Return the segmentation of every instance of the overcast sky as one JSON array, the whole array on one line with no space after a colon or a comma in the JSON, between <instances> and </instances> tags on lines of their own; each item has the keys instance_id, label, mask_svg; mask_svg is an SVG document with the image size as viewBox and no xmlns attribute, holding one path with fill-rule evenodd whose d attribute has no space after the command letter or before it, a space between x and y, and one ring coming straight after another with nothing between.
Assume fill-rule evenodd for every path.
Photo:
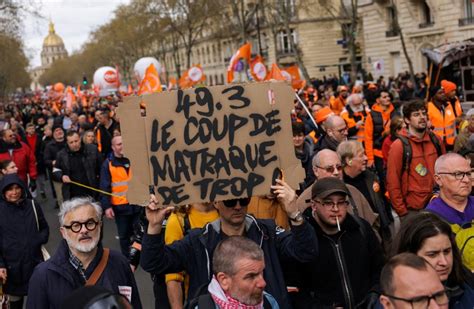
<instances>
[{"instance_id":1,"label":"overcast sky","mask_svg":"<svg viewBox=\"0 0 474 309\"><path fill-rule=\"evenodd\" d=\"M41 13L46 19L30 17L26 18L24 25L24 40L27 54L31 60L30 63L32 67L40 66L40 55L43 41L48 32L49 17L54 21L56 33L63 39L68 53L71 54L74 50L78 50L81 46L88 38L90 32L110 20L113 16L113 11L121 4L125 4L131 2L128 0L34 0L41 3Z\"/></svg>"}]
</instances>

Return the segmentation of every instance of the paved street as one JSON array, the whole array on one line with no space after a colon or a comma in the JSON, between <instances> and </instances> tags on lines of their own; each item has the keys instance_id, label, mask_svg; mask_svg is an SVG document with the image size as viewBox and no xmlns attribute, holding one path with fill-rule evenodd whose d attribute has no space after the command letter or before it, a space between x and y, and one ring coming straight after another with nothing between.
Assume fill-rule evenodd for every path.
<instances>
[{"instance_id":1,"label":"paved street","mask_svg":"<svg viewBox=\"0 0 474 309\"><path fill-rule=\"evenodd\" d=\"M61 239L62 239L59 230L59 223L57 215L58 210L54 208L54 199L52 198L51 191L48 190L47 195L47 200L42 200L40 196L35 200L41 205L47 219L50 229L50 236L48 244L46 246L48 250L52 255ZM140 268L139 268L135 274L136 279L140 292L143 308L153 308L154 304L153 290L150 276ZM104 226L104 234L103 245L115 250L120 251L119 242L116 238L117 233L115 224L113 221L105 219Z\"/></svg>"}]
</instances>

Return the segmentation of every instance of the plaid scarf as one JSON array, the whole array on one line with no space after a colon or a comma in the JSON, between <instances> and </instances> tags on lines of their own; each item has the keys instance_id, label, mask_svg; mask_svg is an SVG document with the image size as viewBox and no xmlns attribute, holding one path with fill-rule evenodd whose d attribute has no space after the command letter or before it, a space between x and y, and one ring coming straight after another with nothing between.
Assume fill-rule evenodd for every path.
<instances>
[{"instance_id":1,"label":"plaid scarf","mask_svg":"<svg viewBox=\"0 0 474 309\"><path fill-rule=\"evenodd\" d=\"M212 298L216 304L220 309L263 309L263 301L257 305L246 305L233 298L223 291L214 275L208 287L208 290Z\"/></svg>"}]
</instances>

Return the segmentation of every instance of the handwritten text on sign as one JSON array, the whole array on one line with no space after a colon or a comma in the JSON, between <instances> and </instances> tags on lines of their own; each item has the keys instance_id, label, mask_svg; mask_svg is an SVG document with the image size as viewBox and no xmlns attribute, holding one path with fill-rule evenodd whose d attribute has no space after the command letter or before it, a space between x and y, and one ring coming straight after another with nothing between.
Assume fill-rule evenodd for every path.
<instances>
[{"instance_id":1,"label":"handwritten text on sign","mask_svg":"<svg viewBox=\"0 0 474 309\"><path fill-rule=\"evenodd\" d=\"M164 204L182 205L192 202L210 201L264 194L268 192L273 179L277 177L280 169L290 168L297 169L299 163L294 156L289 113L292 103L291 89L286 89L284 84L262 84L224 86L193 89L143 97L147 105L147 116L136 121L145 121L146 148L149 182L156 187L156 193ZM132 162L132 168L144 162L143 152L127 146L127 141L139 132L129 132L123 127L125 152ZM129 102L125 102L120 108L120 114L129 118L122 108ZM133 131L138 131L126 121ZM268 97L276 99L271 101Z\"/></svg>"}]
</instances>

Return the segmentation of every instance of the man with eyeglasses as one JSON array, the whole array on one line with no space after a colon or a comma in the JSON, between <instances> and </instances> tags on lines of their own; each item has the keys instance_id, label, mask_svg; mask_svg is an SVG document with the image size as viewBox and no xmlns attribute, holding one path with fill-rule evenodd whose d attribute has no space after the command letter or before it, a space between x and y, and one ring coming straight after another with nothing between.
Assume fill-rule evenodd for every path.
<instances>
[{"instance_id":1,"label":"man with eyeglasses","mask_svg":"<svg viewBox=\"0 0 474 309\"><path fill-rule=\"evenodd\" d=\"M324 149L319 152L313 157L312 164L314 176L316 177L316 181L328 177L335 177L343 181L343 169L339 155L334 151L328 149ZM373 212L369 203L362 193L358 189L353 186L346 184L351 196L351 204L348 208L348 213L356 215L366 220L372 226L376 229L376 225L378 225L378 215ZM305 216L311 217L311 185L300 194L297 201L298 209L303 212L304 212Z\"/></svg>"},{"instance_id":2,"label":"man with eyeglasses","mask_svg":"<svg viewBox=\"0 0 474 309\"><path fill-rule=\"evenodd\" d=\"M60 308L63 301L75 290L85 285L97 285L124 296L130 301L134 308L142 308L138 291L134 277L127 260L121 253L101 247L100 239L102 224L102 208L90 198L75 198L64 202L59 213L60 231L63 239L55 253L49 260L36 267L30 280L27 303L27 308L36 308L40 309L47 308L53 309Z\"/></svg>"},{"instance_id":3,"label":"man with eyeglasses","mask_svg":"<svg viewBox=\"0 0 474 309\"><path fill-rule=\"evenodd\" d=\"M437 214L450 224L456 236L456 242L463 255L464 264L474 272L474 258L472 255L474 248L474 244L468 240L474 236L474 228L472 224L474 220L474 197L470 195L472 187L472 180L470 162L459 154L453 153L449 153L439 157L435 164L435 180L440 189L439 193L439 197L432 199L428 205L427 210Z\"/></svg>"},{"instance_id":4,"label":"man with eyeglasses","mask_svg":"<svg viewBox=\"0 0 474 309\"><path fill-rule=\"evenodd\" d=\"M319 139L315 146L315 153L324 149L328 149L336 151L338 145L342 142L347 140L348 132L348 128L346 123L342 117L335 115L328 117L326 121L323 123L326 133L324 136Z\"/></svg>"},{"instance_id":5,"label":"man with eyeglasses","mask_svg":"<svg viewBox=\"0 0 474 309\"><path fill-rule=\"evenodd\" d=\"M294 306L300 308L355 308L359 306L364 308L377 297L374 293L368 293L377 287L379 277L384 261L382 250L378 240L369 223L362 219L357 219L348 213L350 193L345 184L339 178L328 177L318 180L312 187L312 217L308 220L315 230L319 244L319 254L314 260L307 264L300 265L300 273L302 277L299 287L300 291L299 304Z\"/></svg>"},{"instance_id":6,"label":"man with eyeglasses","mask_svg":"<svg viewBox=\"0 0 474 309\"><path fill-rule=\"evenodd\" d=\"M291 223L291 233L276 226L274 220L263 220L247 215L247 207L251 198L245 198L214 202L221 218L208 224L201 229L193 229L184 238L166 246L161 235L162 223L166 215L173 210L173 207L160 207L153 195L146 210L149 224L142 241L141 265L144 270L156 275L173 272L186 271L189 276L189 287L188 294L191 299L203 292L202 287L209 283L212 277L212 262L214 250L219 242L231 236L245 236L259 245L264 252L265 262L264 278L266 282L265 291L274 296L281 308L291 308L280 263L309 262L317 255L318 246L314 231L306 221L296 207L296 195L294 190L282 180L276 180L277 184L271 187L274 194L284 206Z\"/></svg>"},{"instance_id":7,"label":"man with eyeglasses","mask_svg":"<svg viewBox=\"0 0 474 309\"><path fill-rule=\"evenodd\" d=\"M380 302L384 309L429 309L448 308L449 303L449 299L444 287L440 281L437 272L424 259L412 253L403 253L392 257L382 270L380 280L382 292L380 298Z\"/></svg>"}]
</instances>

